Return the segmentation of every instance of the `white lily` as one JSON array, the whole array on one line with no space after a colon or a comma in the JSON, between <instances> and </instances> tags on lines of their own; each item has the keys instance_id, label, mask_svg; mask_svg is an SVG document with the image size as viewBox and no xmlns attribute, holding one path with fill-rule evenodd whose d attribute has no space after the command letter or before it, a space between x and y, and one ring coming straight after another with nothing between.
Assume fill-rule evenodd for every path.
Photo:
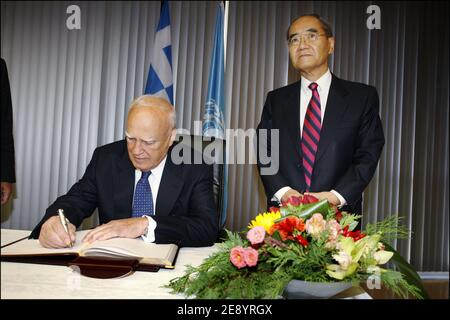
<instances>
[{"instance_id":1,"label":"white lily","mask_svg":"<svg viewBox=\"0 0 450 320\"><path fill-rule=\"evenodd\" d=\"M374 258L377 262L377 264L384 264L388 262L392 257L394 253L389 251L381 250L378 251L374 253Z\"/></svg>"}]
</instances>

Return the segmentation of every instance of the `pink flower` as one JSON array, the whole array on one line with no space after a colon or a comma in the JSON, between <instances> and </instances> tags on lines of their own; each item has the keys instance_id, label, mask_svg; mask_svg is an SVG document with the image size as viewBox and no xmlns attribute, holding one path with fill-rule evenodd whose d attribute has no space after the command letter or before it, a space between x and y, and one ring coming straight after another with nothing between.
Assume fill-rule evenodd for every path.
<instances>
[{"instance_id":1,"label":"pink flower","mask_svg":"<svg viewBox=\"0 0 450 320\"><path fill-rule=\"evenodd\" d=\"M246 259L245 261L246 250L240 246L238 246L233 248L232 248L230 252L230 260L238 269L242 268L246 266Z\"/></svg>"},{"instance_id":2,"label":"pink flower","mask_svg":"<svg viewBox=\"0 0 450 320\"><path fill-rule=\"evenodd\" d=\"M326 226L326 222L323 218L323 216L319 213L314 213L310 219L306 221L306 229L307 233L312 235L313 237L317 237L324 231Z\"/></svg>"},{"instance_id":3,"label":"pink flower","mask_svg":"<svg viewBox=\"0 0 450 320\"><path fill-rule=\"evenodd\" d=\"M256 266L256 265L258 261L258 251L252 248L249 248L245 249L245 261L246 263L249 267Z\"/></svg>"},{"instance_id":4,"label":"pink flower","mask_svg":"<svg viewBox=\"0 0 450 320\"><path fill-rule=\"evenodd\" d=\"M342 229L340 225L335 219L332 219L327 222L326 227L327 232L328 230L328 237L327 241L325 245L325 249L332 250L336 249L337 244L337 240L340 234Z\"/></svg>"},{"instance_id":5,"label":"pink flower","mask_svg":"<svg viewBox=\"0 0 450 320\"><path fill-rule=\"evenodd\" d=\"M345 252L346 251L341 251L337 254L333 254L332 256L339 264L342 270L347 270L350 265L352 262L352 256Z\"/></svg>"},{"instance_id":6,"label":"pink flower","mask_svg":"<svg viewBox=\"0 0 450 320\"><path fill-rule=\"evenodd\" d=\"M253 245L258 244L264 241L265 234L265 230L264 227L260 226L256 226L249 230L247 234L247 238L251 243Z\"/></svg>"},{"instance_id":7,"label":"pink flower","mask_svg":"<svg viewBox=\"0 0 450 320\"><path fill-rule=\"evenodd\" d=\"M335 241L341 232L341 227L339 223L334 219L332 219L328 221L326 227L329 232L329 235L328 240L331 241Z\"/></svg>"}]
</instances>

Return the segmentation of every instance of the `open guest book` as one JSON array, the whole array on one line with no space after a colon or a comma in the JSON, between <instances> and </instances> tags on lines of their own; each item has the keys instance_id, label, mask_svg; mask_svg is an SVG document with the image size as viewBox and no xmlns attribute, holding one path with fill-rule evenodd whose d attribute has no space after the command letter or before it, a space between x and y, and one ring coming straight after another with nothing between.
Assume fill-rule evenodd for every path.
<instances>
[{"instance_id":1,"label":"open guest book","mask_svg":"<svg viewBox=\"0 0 450 320\"><path fill-rule=\"evenodd\" d=\"M1 249L1 261L50 264L67 265L77 265L82 268L87 266L90 268L94 267L98 269L125 267L140 271L157 271L161 268L174 268L179 248L178 244L157 244L145 242L139 238L134 239L124 238L114 238L106 240L96 241L93 243L82 243L82 239L90 230L76 231L76 240L72 248L63 248L59 249L45 248L41 245L37 239L25 239L5 245Z\"/></svg>"}]
</instances>

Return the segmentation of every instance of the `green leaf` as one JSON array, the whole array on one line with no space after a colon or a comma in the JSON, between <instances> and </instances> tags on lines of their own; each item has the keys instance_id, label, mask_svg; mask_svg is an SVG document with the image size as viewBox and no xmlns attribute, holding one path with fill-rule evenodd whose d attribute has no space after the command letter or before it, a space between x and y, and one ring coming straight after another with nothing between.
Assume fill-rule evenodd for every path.
<instances>
[{"instance_id":1,"label":"green leaf","mask_svg":"<svg viewBox=\"0 0 450 320\"><path fill-rule=\"evenodd\" d=\"M281 208L281 212L286 215L279 219L275 220L275 222L278 222L289 216L296 216L305 220L309 218L315 213L321 213L325 218L327 214L330 207L328 201L325 199L315 203L305 204L298 207Z\"/></svg>"},{"instance_id":2,"label":"green leaf","mask_svg":"<svg viewBox=\"0 0 450 320\"><path fill-rule=\"evenodd\" d=\"M405 276L405 280L410 284L416 286L419 291L421 296L426 299L430 299L423 285L422 281L420 277L411 264L408 263L395 249L385 242L383 242L384 246L387 251L392 251L394 254L390 261L392 261L401 273Z\"/></svg>"}]
</instances>

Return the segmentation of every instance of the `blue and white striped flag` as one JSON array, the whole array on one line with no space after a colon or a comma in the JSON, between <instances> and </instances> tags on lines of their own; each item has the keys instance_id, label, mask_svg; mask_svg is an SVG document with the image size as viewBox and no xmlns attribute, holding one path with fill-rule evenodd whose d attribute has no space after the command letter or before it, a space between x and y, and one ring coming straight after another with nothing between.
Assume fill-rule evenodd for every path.
<instances>
[{"instance_id":1,"label":"blue and white striped flag","mask_svg":"<svg viewBox=\"0 0 450 320\"><path fill-rule=\"evenodd\" d=\"M173 83L172 62L171 43L170 20L169 8L168 1L163 1L159 21L154 39L151 64L149 70L145 91L146 94L150 94L162 97L170 101L172 105L174 105L173 94Z\"/></svg>"},{"instance_id":2,"label":"blue and white striped flag","mask_svg":"<svg viewBox=\"0 0 450 320\"><path fill-rule=\"evenodd\" d=\"M208 90L205 105L203 120L203 136L225 139L225 123L224 112L225 108L224 77L224 56L225 52L224 45L224 6L223 1L218 1L217 5L214 44L211 60L211 64L209 72ZM223 199L221 211L220 229L225 226L227 213L227 180L228 174L227 165L225 162L223 176Z\"/></svg>"},{"instance_id":3,"label":"blue and white striped flag","mask_svg":"<svg viewBox=\"0 0 450 320\"><path fill-rule=\"evenodd\" d=\"M214 44L209 73L208 89L207 94L204 112L203 123L203 136L214 137L224 139L225 135L224 130L225 126L224 113L225 102L224 91L224 32L224 7L222 1L218 1L217 5Z\"/></svg>"}]
</instances>

